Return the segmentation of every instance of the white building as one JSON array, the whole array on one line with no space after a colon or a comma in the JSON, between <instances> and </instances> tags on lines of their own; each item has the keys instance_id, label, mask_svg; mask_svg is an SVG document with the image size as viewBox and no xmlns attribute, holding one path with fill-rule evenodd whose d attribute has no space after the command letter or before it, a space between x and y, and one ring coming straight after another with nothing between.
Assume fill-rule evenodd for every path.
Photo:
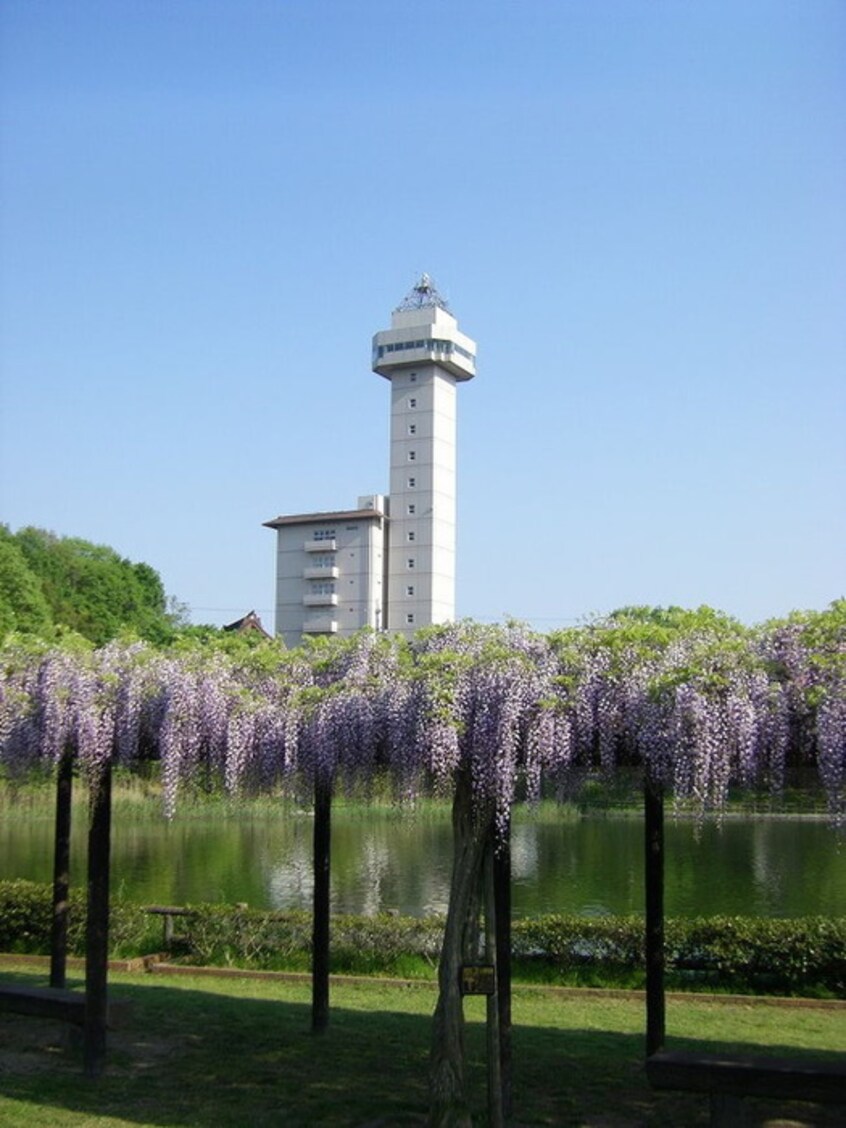
<instances>
[{"instance_id":1,"label":"white building","mask_svg":"<svg viewBox=\"0 0 846 1128\"><path fill-rule=\"evenodd\" d=\"M357 510L282 516L265 524L277 530L276 631L289 646L298 644L303 634L349 634L365 626L406 633L454 618L455 593L456 477L456 385L475 376L475 342L458 330L457 322L427 275L423 277L392 315L391 327L374 335L372 368L391 382L390 491L387 500L378 495L360 498Z\"/></svg>"}]
</instances>

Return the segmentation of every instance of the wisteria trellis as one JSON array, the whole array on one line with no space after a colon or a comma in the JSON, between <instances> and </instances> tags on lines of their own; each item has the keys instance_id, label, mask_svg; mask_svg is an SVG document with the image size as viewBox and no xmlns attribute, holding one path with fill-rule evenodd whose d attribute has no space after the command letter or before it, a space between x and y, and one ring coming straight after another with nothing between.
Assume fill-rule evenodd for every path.
<instances>
[{"instance_id":1,"label":"wisteria trellis","mask_svg":"<svg viewBox=\"0 0 846 1128\"><path fill-rule=\"evenodd\" d=\"M332 646L280 653L273 663L234 659L219 651L161 652L142 644L112 644L99 650L29 648L14 642L3 649L0 685L0 760L8 771L20 772L54 764L69 747L86 773L95 773L108 759L121 764L152 757L161 759L165 812L173 815L183 785L198 778L215 780L232 793L309 785L318 775L340 785L388 773L405 797L431 785L446 791L460 766L469 771L475 796L495 801L501 827L516 796L561 792L571 775L589 769L642 764L679 796L693 797L705 809L723 804L730 781L761 782L778 789L789 761L815 764L834 818L842 819L846 803L846 642L841 629L824 637L801 619L738 638L698 630L677 636L663 646L645 648L627 641L625 623L606 622L560 637L535 635L522 626L491 627L462 623L427 631L411 642L368 633Z\"/></svg>"},{"instance_id":2,"label":"wisteria trellis","mask_svg":"<svg viewBox=\"0 0 846 1128\"><path fill-rule=\"evenodd\" d=\"M165 812L172 816L186 782L215 782L231 793L299 789L315 797L315 863L320 808L325 808L325 898L320 914L315 896L315 970L320 946L323 968L315 974L314 1013L328 1013L328 802L334 787L388 775L404 799L428 787L453 795L456 858L440 968L431 1075L432 1124L466 1123L461 1007L456 972L466 940L474 895L489 841L504 837L515 798L565 793L569 780L586 770L641 766L653 786L696 800L702 810L723 805L731 781L781 787L788 762L815 763L835 823L846 814L846 608L842 601L823 613L752 632L705 627L650 635L623 616L557 636L543 637L515 624L494 628L464 622L423 632L411 642L374 633L294 652L268 651L236 659L215 648L160 652L140 644L114 644L95 651L8 643L0 655L0 764L10 774L50 768L70 754L95 784L107 765L160 758Z\"/></svg>"}]
</instances>

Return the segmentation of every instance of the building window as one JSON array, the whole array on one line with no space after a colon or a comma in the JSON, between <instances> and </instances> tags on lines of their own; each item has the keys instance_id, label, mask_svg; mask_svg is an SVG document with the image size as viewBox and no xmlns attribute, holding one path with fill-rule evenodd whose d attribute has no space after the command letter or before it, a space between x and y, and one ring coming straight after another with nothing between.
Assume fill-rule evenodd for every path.
<instances>
[{"instance_id":1,"label":"building window","mask_svg":"<svg viewBox=\"0 0 846 1128\"><path fill-rule=\"evenodd\" d=\"M407 568L412 570L415 566L415 558L407 558Z\"/></svg>"},{"instance_id":2,"label":"building window","mask_svg":"<svg viewBox=\"0 0 846 1128\"><path fill-rule=\"evenodd\" d=\"M408 435L412 435L416 434L416 424L408 424Z\"/></svg>"},{"instance_id":3,"label":"building window","mask_svg":"<svg viewBox=\"0 0 846 1128\"><path fill-rule=\"evenodd\" d=\"M416 488L416 477L408 477L408 488Z\"/></svg>"},{"instance_id":4,"label":"building window","mask_svg":"<svg viewBox=\"0 0 846 1128\"><path fill-rule=\"evenodd\" d=\"M414 585L408 585L406 588L406 595L410 597L410 596L414 596L415 590Z\"/></svg>"},{"instance_id":5,"label":"building window","mask_svg":"<svg viewBox=\"0 0 846 1128\"><path fill-rule=\"evenodd\" d=\"M413 383L417 382L417 373L415 372L411 372L409 378L410 382Z\"/></svg>"},{"instance_id":6,"label":"building window","mask_svg":"<svg viewBox=\"0 0 846 1128\"><path fill-rule=\"evenodd\" d=\"M410 397L408 403L409 407L413 409L417 407L417 401L416 397Z\"/></svg>"},{"instance_id":7,"label":"building window","mask_svg":"<svg viewBox=\"0 0 846 1128\"><path fill-rule=\"evenodd\" d=\"M408 461L416 461L416 450L408 450Z\"/></svg>"},{"instance_id":8,"label":"building window","mask_svg":"<svg viewBox=\"0 0 846 1128\"><path fill-rule=\"evenodd\" d=\"M413 624L415 619L414 613L406 613L406 624Z\"/></svg>"},{"instance_id":9,"label":"building window","mask_svg":"<svg viewBox=\"0 0 846 1128\"><path fill-rule=\"evenodd\" d=\"M414 531L409 531L407 534L407 539L410 543L411 542L415 540L416 535Z\"/></svg>"},{"instance_id":10,"label":"building window","mask_svg":"<svg viewBox=\"0 0 846 1128\"><path fill-rule=\"evenodd\" d=\"M415 514L416 509L416 505L412 503L407 506L407 514L411 515Z\"/></svg>"},{"instance_id":11,"label":"building window","mask_svg":"<svg viewBox=\"0 0 846 1128\"><path fill-rule=\"evenodd\" d=\"M319 595L323 595L334 594L336 589L335 583L331 581L319 581L311 583L310 594Z\"/></svg>"},{"instance_id":12,"label":"building window","mask_svg":"<svg viewBox=\"0 0 846 1128\"><path fill-rule=\"evenodd\" d=\"M330 540L335 538L336 534L335 529L316 529L313 533L313 539L318 541L323 540Z\"/></svg>"},{"instance_id":13,"label":"building window","mask_svg":"<svg viewBox=\"0 0 846 1128\"><path fill-rule=\"evenodd\" d=\"M310 566L320 568L327 568L335 566L335 554L330 552L312 553L309 562Z\"/></svg>"}]
</instances>

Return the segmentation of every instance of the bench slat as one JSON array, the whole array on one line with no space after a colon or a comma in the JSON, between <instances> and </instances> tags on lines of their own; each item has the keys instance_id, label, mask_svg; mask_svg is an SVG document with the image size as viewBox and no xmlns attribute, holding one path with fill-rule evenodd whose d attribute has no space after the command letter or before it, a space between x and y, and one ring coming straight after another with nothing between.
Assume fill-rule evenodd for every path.
<instances>
[{"instance_id":1,"label":"bench slat","mask_svg":"<svg viewBox=\"0 0 846 1128\"><path fill-rule=\"evenodd\" d=\"M70 990L55 988L33 988L14 985L2 985L0 989L0 1010L39 1017L57 1018L63 1021L82 1024L84 1020L85 1008L85 995Z\"/></svg>"},{"instance_id":2,"label":"bench slat","mask_svg":"<svg viewBox=\"0 0 846 1128\"><path fill-rule=\"evenodd\" d=\"M81 1026L85 1020L86 998L84 993L67 989L30 987L13 984L0 984L0 1012L16 1013L32 1017L50 1018ZM108 1005L108 1022L110 1026L120 1025L127 1020L131 1006L128 1000L111 998Z\"/></svg>"}]
</instances>

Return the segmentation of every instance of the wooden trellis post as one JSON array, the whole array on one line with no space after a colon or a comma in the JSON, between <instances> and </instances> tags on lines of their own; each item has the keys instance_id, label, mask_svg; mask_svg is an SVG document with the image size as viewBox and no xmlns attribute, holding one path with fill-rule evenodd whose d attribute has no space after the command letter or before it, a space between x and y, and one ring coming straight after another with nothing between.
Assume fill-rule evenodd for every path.
<instances>
[{"instance_id":1,"label":"wooden trellis post","mask_svg":"<svg viewBox=\"0 0 846 1128\"><path fill-rule=\"evenodd\" d=\"M314 811L313 862L314 876L313 909L312 980L312 1031L317 1034L326 1031L329 1019L330 890L331 802L331 781L319 777L315 779Z\"/></svg>"},{"instance_id":2,"label":"wooden trellis post","mask_svg":"<svg viewBox=\"0 0 846 1128\"><path fill-rule=\"evenodd\" d=\"M71 750L67 748L58 763L56 795L51 941L50 987L64 989L66 985L68 906L70 871L70 846L73 761Z\"/></svg>"},{"instance_id":3,"label":"wooden trellis post","mask_svg":"<svg viewBox=\"0 0 846 1128\"><path fill-rule=\"evenodd\" d=\"M646 1050L649 1057L663 1047L665 1040L664 941L664 798L662 785L647 771L644 784L645 817L645 905L646 927L645 941L646 953Z\"/></svg>"},{"instance_id":4,"label":"wooden trellis post","mask_svg":"<svg viewBox=\"0 0 846 1128\"><path fill-rule=\"evenodd\" d=\"M84 1072L87 1077L97 1077L102 1071L105 1061L108 1012L108 963L109 885L111 807L111 782L112 770L110 760L92 782L91 789L88 847L88 895L86 941L86 999L84 1029Z\"/></svg>"},{"instance_id":5,"label":"wooden trellis post","mask_svg":"<svg viewBox=\"0 0 846 1128\"><path fill-rule=\"evenodd\" d=\"M486 1026L488 1069L488 1128L504 1128L503 1085L501 1051L500 977L498 963L498 938L494 862L495 847L494 834L491 833L487 848L487 855L483 869L485 932L485 957L487 962L493 966L493 989L486 997Z\"/></svg>"},{"instance_id":6,"label":"wooden trellis post","mask_svg":"<svg viewBox=\"0 0 846 1128\"><path fill-rule=\"evenodd\" d=\"M495 953L498 1006L500 1072L503 1114L506 1120L512 1115L512 1030L511 1007L512 955L511 915L511 815L502 839L494 853L493 862L493 891L495 926Z\"/></svg>"}]
</instances>

